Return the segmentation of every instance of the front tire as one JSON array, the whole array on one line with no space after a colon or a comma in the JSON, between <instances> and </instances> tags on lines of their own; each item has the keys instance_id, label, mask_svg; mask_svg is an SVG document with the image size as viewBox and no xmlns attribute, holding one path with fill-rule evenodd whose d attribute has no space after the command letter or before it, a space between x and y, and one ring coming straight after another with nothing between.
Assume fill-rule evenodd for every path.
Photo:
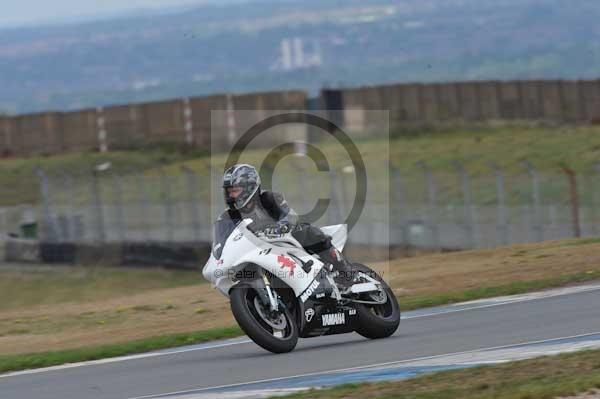
<instances>
[{"instance_id":1,"label":"front tire","mask_svg":"<svg viewBox=\"0 0 600 399\"><path fill-rule=\"evenodd\" d=\"M280 305L280 315L276 318L270 318L266 316L267 311L263 306L254 287L246 283L241 283L232 288L230 295L230 299L231 309L235 319L241 328L256 344L269 351L275 353L284 353L292 351L296 346L298 339L298 329L296 323L289 310Z\"/></svg>"},{"instance_id":2,"label":"front tire","mask_svg":"<svg viewBox=\"0 0 600 399\"><path fill-rule=\"evenodd\" d=\"M370 268L361 264L355 263L351 265L354 272L362 272L382 283L382 286L387 297L387 302L381 305L355 304L359 321L359 326L356 330L357 333L364 337L371 339L378 339L388 337L395 333L399 326L401 317L401 311L397 300L392 290L382 278Z\"/></svg>"}]
</instances>

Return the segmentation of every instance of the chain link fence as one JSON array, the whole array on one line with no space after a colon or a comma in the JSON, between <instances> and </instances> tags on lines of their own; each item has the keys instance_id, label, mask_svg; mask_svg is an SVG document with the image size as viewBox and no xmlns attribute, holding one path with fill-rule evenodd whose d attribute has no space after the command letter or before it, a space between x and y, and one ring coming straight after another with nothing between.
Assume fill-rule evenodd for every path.
<instances>
[{"instance_id":1,"label":"chain link fence","mask_svg":"<svg viewBox=\"0 0 600 399\"><path fill-rule=\"evenodd\" d=\"M389 242L393 246L437 250L474 249L537 241L598 235L600 217L600 172L597 168L586 173L573 174L566 166L561 170L541 172L527 162L505 170L491 163L470 170L457 161L442 171L434 170L425 162L419 162L409 173L388 162L380 166L389 170L389 183L380 182L376 172L368 180L370 206L365 209L349 238L351 243L370 246ZM74 242L112 243L125 242L148 242L181 243L210 242L213 221L224 209L218 174L208 170L166 169L143 173L134 171L122 174L98 168L89 174L64 171L48 173L40 169L38 175L43 202L35 211L39 222L39 236L42 241L55 243ZM353 204L355 188L353 170L346 168L325 173L295 168L291 174L274 174L273 189L285 193L288 203L300 214L306 214L321 197L329 200L327 211L314 223L321 225L342 223Z\"/></svg>"},{"instance_id":2,"label":"chain link fence","mask_svg":"<svg viewBox=\"0 0 600 399\"><path fill-rule=\"evenodd\" d=\"M470 171L456 161L448 171L433 173L426 163L422 162L417 165L422 173L405 175L398 169L392 166L392 208L393 242L410 246L438 250L487 248L520 243L588 236L593 236L598 233L600 189L600 173L593 171L576 175L565 166L563 170L541 172L528 162L505 170L493 164L488 164L474 171Z\"/></svg>"}]
</instances>

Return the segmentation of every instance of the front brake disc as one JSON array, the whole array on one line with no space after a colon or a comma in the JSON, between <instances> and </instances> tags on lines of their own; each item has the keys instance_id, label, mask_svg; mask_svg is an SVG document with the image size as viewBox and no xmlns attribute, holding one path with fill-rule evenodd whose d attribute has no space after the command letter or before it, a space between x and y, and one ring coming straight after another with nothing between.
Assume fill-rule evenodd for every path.
<instances>
[{"instance_id":1,"label":"front brake disc","mask_svg":"<svg viewBox=\"0 0 600 399\"><path fill-rule=\"evenodd\" d=\"M279 312L276 317L270 317L263 306L258 297L254 297L254 306L262 320L275 330L284 330L287 326L287 321L283 312Z\"/></svg>"}]
</instances>

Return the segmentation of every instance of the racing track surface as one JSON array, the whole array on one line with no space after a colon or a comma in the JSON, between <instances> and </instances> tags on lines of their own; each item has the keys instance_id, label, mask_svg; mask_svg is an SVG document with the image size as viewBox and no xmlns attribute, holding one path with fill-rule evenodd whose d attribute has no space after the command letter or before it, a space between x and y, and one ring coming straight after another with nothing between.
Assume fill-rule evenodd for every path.
<instances>
[{"instance_id":1,"label":"racing track surface","mask_svg":"<svg viewBox=\"0 0 600 399\"><path fill-rule=\"evenodd\" d=\"M340 335L300 340L295 352L281 355L272 355L244 338L179 349L74 367L59 368L0 376L0 399L40 399L135 398L143 396L177 397L181 395L161 395L176 392L206 393L206 388L280 378L369 365L407 360L454 353L600 332L600 285L554 291L555 295L546 296L537 294L480 301L474 303L406 313L397 333L389 339L370 341L355 334Z\"/></svg>"}]
</instances>

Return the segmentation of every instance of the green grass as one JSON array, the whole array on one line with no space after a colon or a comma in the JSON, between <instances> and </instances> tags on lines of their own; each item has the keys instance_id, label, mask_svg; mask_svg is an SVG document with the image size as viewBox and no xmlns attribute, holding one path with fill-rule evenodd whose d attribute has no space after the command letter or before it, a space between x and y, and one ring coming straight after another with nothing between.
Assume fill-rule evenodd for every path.
<instances>
[{"instance_id":1,"label":"green grass","mask_svg":"<svg viewBox=\"0 0 600 399\"><path fill-rule=\"evenodd\" d=\"M4 356L0 356L0 372L4 372L45 367L70 363L95 360L145 352L156 350L200 343L218 339L232 338L243 334L237 326L228 328L220 328L197 332L167 335L124 343L95 347L30 354L24 354Z\"/></svg>"},{"instance_id":2,"label":"green grass","mask_svg":"<svg viewBox=\"0 0 600 399\"><path fill-rule=\"evenodd\" d=\"M600 127L593 127L568 127L552 128L530 127L484 127L477 129L447 129L435 132L426 132L405 136L392 137L390 141L379 138L357 140L356 143L364 159L375 162L380 161L382 156L389 153L393 165L409 172L421 173L416 163L421 160L425 160L434 171L452 171L452 161L459 160L474 174L489 173L488 162L493 162L513 172L524 172L522 161L529 160L542 171L558 171L561 164L566 163L577 171L588 171L600 156ZM346 151L333 140L322 141L328 160L343 161L346 157ZM250 162L258 163L264 159L265 150L256 149L247 151L243 156ZM227 154L215 154L214 159L216 164L224 164ZM193 167L196 160L181 161Z\"/></svg>"},{"instance_id":3,"label":"green grass","mask_svg":"<svg viewBox=\"0 0 600 399\"><path fill-rule=\"evenodd\" d=\"M443 293L436 295L399 297L399 299L402 309L407 310L437 306L480 299L509 295L514 295L546 289L581 283L600 279L600 270L593 270L583 273L569 274L553 278L539 280L525 281L518 281L498 286L477 288L460 292Z\"/></svg>"},{"instance_id":4,"label":"green grass","mask_svg":"<svg viewBox=\"0 0 600 399\"><path fill-rule=\"evenodd\" d=\"M106 299L120 295L126 292L132 294L148 291L197 284L202 284L206 282L198 272L162 269L136 269L105 267L38 266L20 266L0 269L0 311L29 306L57 304L69 302L75 302L79 303Z\"/></svg>"},{"instance_id":5,"label":"green grass","mask_svg":"<svg viewBox=\"0 0 600 399\"><path fill-rule=\"evenodd\" d=\"M568 127L552 128L530 127L484 127L476 129L446 129L435 132L426 131L412 132L409 136L395 137L389 144L387 140L373 139L357 141L362 156L368 165L382 165L388 153L393 164L406 174L416 176L415 183L422 183L422 173L415 165L417 161L426 160L435 173L453 173L452 161L457 160L463 163L473 175L473 186L477 186L477 176L491 174L487 162L494 162L503 167L511 174L519 176L524 186L528 184L521 162L526 159L536 165L541 172L560 174L559 165L566 163L578 172L589 171L593 163L600 159L600 127ZM158 167L171 174L181 174L180 167L184 165L203 174L207 175L207 162L206 151L182 152L176 147L165 145L130 151L113 152L106 154L88 153L21 159L0 160L0 185L11 188L0 199L0 205L11 205L25 203L37 203L40 199L35 169L38 164L55 176L61 170L76 174L75 184L80 187L75 197L89 196L89 176L94 165L106 162L112 162L112 173L144 172L156 176ZM344 150L334 143L323 144L327 158L332 165L345 165L349 163ZM248 150L242 160L260 165L265 156L265 150ZM548 195L559 195L566 188L566 181L548 188L542 184L542 190L548 190ZM225 154L215 154L214 165L219 169L225 161ZM455 182L455 177L449 174L447 179L440 175L439 182ZM186 189L183 181L173 188L180 191ZM494 191L485 189L484 197L490 199ZM161 190L151 188L151 194L159 195ZM306 167L314 168L310 162L305 162Z\"/></svg>"},{"instance_id":6,"label":"green grass","mask_svg":"<svg viewBox=\"0 0 600 399\"><path fill-rule=\"evenodd\" d=\"M143 171L187 160L205 156L207 152L191 152L183 153L169 146L161 146L132 151L117 151L103 154L93 152L68 154L55 156L8 159L0 160L0 184L4 187L10 187L10 191L4 189L0 204L4 206L28 203L32 204L40 201L39 185L35 170L41 166L49 177L54 177L54 188L60 187L64 180L62 176L67 173L73 177L75 184L81 179L89 179L95 166L107 162L111 163L111 173L117 173L122 174Z\"/></svg>"},{"instance_id":7,"label":"green grass","mask_svg":"<svg viewBox=\"0 0 600 399\"><path fill-rule=\"evenodd\" d=\"M390 150L394 163L400 167L416 169L414 163L420 159L427 160L433 170L447 170L453 160L460 160L475 174L488 171L487 162L493 162L514 172L524 170L520 162L527 159L543 171L558 170L561 163L567 163L576 171L587 171L600 157L600 127L568 127L550 128L528 127L500 127L498 128L464 129L452 129L434 133L426 133L403 139L396 139Z\"/></svg>"},{"instance_id":8,"label":"green grass","mask_svg":"<svg viewBox=\"0 0 600 399\"><path fill-rule=\"evenodd\" d=\"M590 244L600 243L600 237L593 237L591 238L583 238L576 241L564 243L562 246L566 247L573 246L578 246Z\"/></svg>"},{"instance_id":9,"label":"green grass","mask_svg":"<svg viewBox=\"0 0 600 399\"><path fill-rule=\"evenodd\" d=\"M460 370L440 372L402 381L367 384L349 384L328 389L316 390L296 394L286 397L294 399L343 399L360 399L364 398L381 399L548 399L581 393L600 388L600 351L586 351L514 362L493 366L486 366Z\"/></svg>"}]
</instances>

